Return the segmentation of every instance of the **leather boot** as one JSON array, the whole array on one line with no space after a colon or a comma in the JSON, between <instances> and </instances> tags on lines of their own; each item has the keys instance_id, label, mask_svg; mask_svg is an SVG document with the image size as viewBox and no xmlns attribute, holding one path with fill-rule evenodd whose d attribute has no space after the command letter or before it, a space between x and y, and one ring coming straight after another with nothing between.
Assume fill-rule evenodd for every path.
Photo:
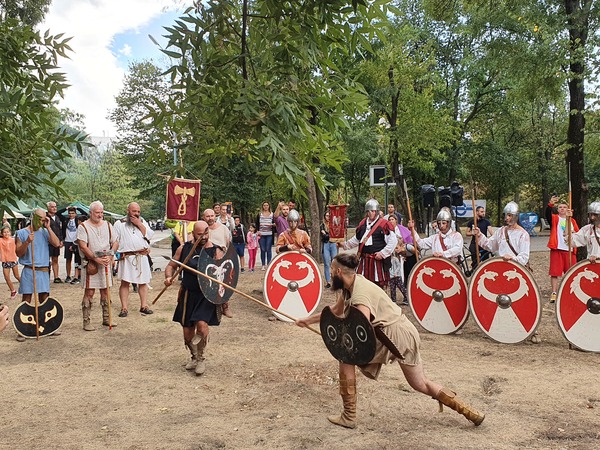
<instances>
[{"instance_id":1,"label":"leather boot","mask_svg":"<svg viewBox=\"0 0 600 450\"><path fill-rule=\"evenodd\" d=\"M195 370L197 366L197 346L190 343L186 342L186 346L190 351L191 355L191 359L189 360L185 366L186 371L187 370Z\"/></svg>"},{"instance_id":2,"label":"leather boot","mask_svg":"<svg viewBox=\"0 0 600 450\"><path fill-rule=\"evenodd\" d=\"M201 375L205 372L206 368L204 353L207 343L208 337L205 338L200 335L196 335L192 343L193 346L195 342L197 351L196 356L197 354L197 364L195 368L195 375Z\"/></svg>"},{"instance_id":3,"label":"leather boot","mask_svg":"<svg viewBox=\"0 0 600 450\"><path fill-rule=\"evenodd\" d=\"M456 397L456 393L446 388L442 388L435 397L440 403L440 412L442 409L442 404L456 411L472 422L478 427L483 422L485 415L480 413L464 403Z\"/></svg>"},{"instance_id":4,"label":"leather boot","mask_svg":"<svg viewBox=\"0 0 600 450\"><path fill-rule=\"evenodd\" d=\"M356 379L340 379L340 394L342 398L344 408L340 416L329 416L328 419L331 423L348 428L354 429L356 426L356 402L357 398L356 387Z\"/></svg>"},{"instance_id":5,"label":"leather boot","mask_svg":"<svg viewBox=\"0 0 600 450\"><path fill-rule=\"evenodd\" d=\"M83 299L82 305L83 325L83 329L86 331L95 331L95 329L91 324L90 318L91 306L91 301L88 299Z\"/></svg>"},{"instance_id":6,"label":"leather boot","mask_svg":"<svg viewBox=\"0 0 600 450\"><path fill-rule=\"evenodd\" d=\"M108 301L103 299L101 299L102 313L103 320L102 325L105 326L112 326L113 328L117 326L115 323L110 324L109 317L109 310Z\"/></svg>"}]
</instances>

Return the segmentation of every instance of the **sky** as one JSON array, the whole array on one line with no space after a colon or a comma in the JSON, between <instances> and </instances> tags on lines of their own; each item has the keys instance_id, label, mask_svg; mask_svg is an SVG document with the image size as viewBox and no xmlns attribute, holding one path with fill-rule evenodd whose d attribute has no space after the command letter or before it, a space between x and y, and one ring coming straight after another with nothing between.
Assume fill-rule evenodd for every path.
<instances>
[{"instance_id":1,"label":"sky","mask_svg":"<svg viewBox=\"0 0 600 450\"><path fill-rule=\"evenodd\" d=\"M68 108L85 116L86 132L93 136L116 137L115 126L107 119L108 111L116 107L114 98L119 93L130 62L152 59L157 63L164 60L161 52L149 38L149 34L161 42L160 36L166 32L162 27L171 25L183 10L182 1L174 0L53 0L48 13L39 28L43 32L48 29L52 35L64 33L65 37L73 37L69 44L73 51L68 59L59 60L60 70L66 74L70 87L66 90L64 99L59 102L59 108Z\"/></svg>"}]
</instances>

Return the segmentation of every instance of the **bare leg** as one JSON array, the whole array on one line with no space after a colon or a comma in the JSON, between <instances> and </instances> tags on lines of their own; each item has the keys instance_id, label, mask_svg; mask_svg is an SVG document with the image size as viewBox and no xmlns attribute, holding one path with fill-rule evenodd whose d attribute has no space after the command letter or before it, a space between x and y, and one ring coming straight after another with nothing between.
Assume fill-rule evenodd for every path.
<instances>
[{"instance_id":1,"label":"bare leg","mask_svg":"<svg viewBox=\"0 0 600 450\"><path fill-rule=\"evenodd\" d=\"M54 279L59 278L59 273L58 256L52 256L51 258L51 262L52 270L54 274Z\"/></svg>"},{"instance_id":2,"label":"bare leg","mask_svg":"<svg viewBox=\"0 0 600 450\"><path fill-rule=\"evenodd\" d=\"M400 366L407 381L412 388L417 391L435 398L436 394L442 389L442 386L427 379L424 373L424 369L422 364L412 366L400 364Z\"/></svg>"},{"instance_id":3,"label":"bare leg","mask_svg":"<svg viewBox=\"0 0 600 450\"><path fill-rule=\"evenodd\" d=\"M11 292L11 294L14 290L14 286L11 280L10 273L10 269L8 268L3 268L3 272L5 280L9 289Z\"/></svg>"},{"instance_id":4,"label":"bare leg","mask_svg":"<svg viewBox=\"0 0 600 450\"><path fill-rule=\"evenodd\" d=\"M141 304L141 308L145 308L148 306L147 303L148 285L146 284L138 284L138 291L140 298Z\"/></svg>"},{"instance_id":5,"label":"bare leg","mask_svg":"<svg viewBox=\"0 0 600 450\"><path fill-rule=\"evenodd\" d=\"M13 273L18 282L22 281L18 270L18 266L14 266L13 269Z\"/></svg>"},{"instance_id":6,"label":"bare leg","mask_svg":"<svg viewBox=\"0 0 600 450\"><path fill-rule=\"evenodd\" d=\"M72 266L72 262L71 259L67 259L66 262L66 276L70 278Z\"/></svg>"},{"instance_id":7,"label":"bare leg","mask_svg":"<svg viewBox=\"0 0 600 450\"><path fill-rule=\"evenodd\" d=\"M126 281L122 280L119 289L119 294L121 305L121 311L128 311L128 305L129 287L130 283Z\"/></svg>"}]
</instances>

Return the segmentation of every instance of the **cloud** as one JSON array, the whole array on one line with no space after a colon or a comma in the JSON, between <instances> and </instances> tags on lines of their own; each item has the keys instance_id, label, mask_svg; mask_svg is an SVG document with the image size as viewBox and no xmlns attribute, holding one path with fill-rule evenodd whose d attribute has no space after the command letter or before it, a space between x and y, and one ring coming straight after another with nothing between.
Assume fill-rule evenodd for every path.
<instances>
[{"instance_id":1,"label":"cloud","mask_svg":"<svg viewBox=\"0 0 600 450\"><path fill-rule=\"evenodd\" d=\"M115 128L107 118L108 112L116 106L114 99L121 88L125 72L118 58L121 54L124 58L136 53L128 43L121 46L116 55L111 49L115 36L127 32L138 32L152 20L175 7L173 0L54 0L44 22L40 27L41 32L49 29L52 35L63 33L74 38L68 43L73 50L69 59L60 60L59 65L66 74L70 85L65 94L65 99L60 101L59 107L68 108L85 115L86 131L94 136L115 136Z\"/></svg>"}]
</instances>

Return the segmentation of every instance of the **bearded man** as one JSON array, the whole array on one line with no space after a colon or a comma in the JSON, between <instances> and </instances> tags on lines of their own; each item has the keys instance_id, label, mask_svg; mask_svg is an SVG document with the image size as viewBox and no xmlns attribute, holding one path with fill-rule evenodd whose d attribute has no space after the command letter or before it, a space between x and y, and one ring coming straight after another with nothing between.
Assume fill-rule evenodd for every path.
<instances>
[{"instance_id":1,"label":"bearded man","mask_svg":"<svg viewBox=\"0 0 600 450\"><path fill-rule=\"evenodd\" d=\"M119 244L118 251L120 256L119 267L119 276L121 280L119 295L121 303L121 310L119 317L128 317L128 307L129 287L131 283L137 284L140 301L140 312L145 316L153 313L149 308L147 302L148 288L151 278L151 270L148 256L150 252L150 240L155 233L141 216L141 208L137 203L133 202L128 205L126 217L116 223L114 229L117 240Z\"/></svg>"},{"instance_id":2,"label":"bearded man","mask_svg":"<svg viewBox=\"0 0 600 450\"><path fill-rule=\"evenodd\" d=\"M402 312L401 308L391 301L386 292L356 272L359 262L356 254L342 253L335 257L331 265L332 281L332 289L337 293L337 300L331 311L338 317L347 316L350 307L355 307L369 320L374 327L379 327L388 342L387 346L377 339L375 357L368 363L358 367L366 377L376 380L383 365L397 360L405 377L410 386L417 391L429 396L463 415L477 426L481 424L485 416L466 405L456 397L456 393L426 378L420 354L420 338L417 330ZM356 428L356 405L357 397L355 365L339 362L340 394L343 401L343 410L340 416L331 416L327 418L331 423L348 428ZM296 325L303 327L320 322L321 313L296 321Z\"/></svg>"},{"instance_id":3,"label":"bearded man","mask_svg":"<svg viewBox=\"0 0 600 450\"><path fill-rule=\"evenodd\" d=\"M112 225L103 218L104 211L103 204L99 201L95 201L90 204L90 218L78 226L76 240L82 260L84 261L82 287L84 291L82 302L83 330L88 331L96 330L91 324L90 316L95 290L100 289L100 303L102 308L103 326L117 326L110 323L108 299L108 290L112 285L112 269L113 256L118 245Z\"/></svg>"}]
</instances>

